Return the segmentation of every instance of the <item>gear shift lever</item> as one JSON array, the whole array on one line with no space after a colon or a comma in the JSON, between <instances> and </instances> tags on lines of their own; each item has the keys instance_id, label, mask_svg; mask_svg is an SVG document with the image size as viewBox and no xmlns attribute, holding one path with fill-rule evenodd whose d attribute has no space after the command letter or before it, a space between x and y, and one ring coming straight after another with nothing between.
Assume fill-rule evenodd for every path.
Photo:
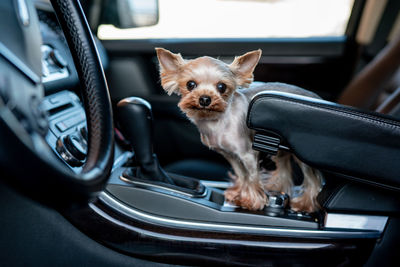
<instances>
[{"instance_id":1,"label":"gear shift lever","mask_svg":"<svg viewBox=\"0 0 400 267\"><path fill-rule=\"evenodd\" d=\"M166 174L159 164L157 157L153 152L153 120L150 103L141 98L135 97L130 97L122 100L117 104L118 116L122 130L133 146L138 167L133 175L137 178L147 180L163 182L170 184L174 184L173 180Z\"/></svg>"}]
</instances>

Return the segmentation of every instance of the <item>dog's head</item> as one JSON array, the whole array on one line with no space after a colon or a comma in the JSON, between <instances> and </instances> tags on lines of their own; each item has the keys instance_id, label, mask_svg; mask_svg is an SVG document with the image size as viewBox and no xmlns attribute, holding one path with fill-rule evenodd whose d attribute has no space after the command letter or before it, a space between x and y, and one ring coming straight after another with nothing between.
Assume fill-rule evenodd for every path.
<instances>
[{"instance_id":1,"label":"dog's head","mask_svg":"<svg viewBox=\"0 0 400 267\"><path fill-rule=\"evenodd\" d=\"M231 64L227 64L217 59L210 57L201 57L191 60L184 60L180 54L175 54L163 48L156 48L157 55L160 65L161 84L165 91L170 95L174 93L182 96L178 105L183 112L191 119L200 120L204 119L211 120L218 119L221 114L225 112L236 89L248 87L253 80L253 72L261 56L261 50L252 51L235 58Z\"/></svg>"}]
</instances>

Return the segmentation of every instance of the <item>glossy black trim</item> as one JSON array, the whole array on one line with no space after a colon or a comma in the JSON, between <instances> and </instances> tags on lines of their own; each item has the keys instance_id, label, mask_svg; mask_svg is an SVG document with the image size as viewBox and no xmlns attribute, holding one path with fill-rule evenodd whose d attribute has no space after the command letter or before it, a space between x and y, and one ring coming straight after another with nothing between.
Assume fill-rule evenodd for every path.
<instances>
[{"instance_id":1,"label":"glossy black trim","mask_svg":"<svg viewBox=\"0 0 400 267\"><path fill-rule=\"evenodd\" d=\"M154 47L162 47L174 51L174 49L179 48L179 52L186 56L198 56L196 52L200 50L202 54L213 56L226 55L236 56L240 51L244 52L261 48L263 51L263 56L292 56L299 57L303 56L318 57L334 57L341 56L344 51L347 38L343 36L337 37L322 37L300 38L219 38L215 39L201 38L158 39L120 40L102 40L103 45L109 53L116 55L123 55L139 53L154 53Z\"/></svg>"},{"instance_id":2,"label":"glossy black trim","mask_svg":"<svg viewBox=\"0 0 400 267\"><path fill-rule=\"evenodd\" d=\"M295 238L319 239L323 238L330 239L354 239L358 238L365 239L378 238L381 236L381 232L376 230L354 230L327 228L322 230L314 229L267 227L263 226L257 226L219 223L182 220L164 217L147 213L129 206L121 202L106 192L102 192L99 197L100 201L115 210L135 220L141 221L166 227L170 227L182 229L217 231L223 233L227 233L256 234L262 236L269 236ZM96 205L90 205L91 209L96 209Z\"/></svg>"},{"instance_id":3,"label":"glossy black trim","mask_svg":"<svg viewBox=\"0 0 400 267\"><path fill-rule=\"evenodd\" d=\"M361 265L366 261L376 242L376 238L364 238L361 234L358 238L342 239L334 239L323 237L309 238L303 235L292 237L277 236L273 234L264 235L239 231L218 231L210 229L191 229L162 225L152 222L143 221L129 217L111 208L100 201L96 201L84 209L76 210L66 215L80 230L104 245L129 255L154 261L177 264L201 265L208 264L251 265L299 264L319 266L322 262L326 266L336 266L344 263L348 265Z\"/></svg>"}]
</instances>

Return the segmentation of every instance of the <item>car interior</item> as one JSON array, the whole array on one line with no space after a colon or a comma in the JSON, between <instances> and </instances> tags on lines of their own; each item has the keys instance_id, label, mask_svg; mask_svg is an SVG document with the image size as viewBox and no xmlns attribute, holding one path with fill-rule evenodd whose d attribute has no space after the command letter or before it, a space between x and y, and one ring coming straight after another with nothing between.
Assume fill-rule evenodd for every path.
<instances>
[{"instance_id":1,"label":"car interior","mask_svg":"<svg viewBox=\"0 0 400 267\"><path fill-rule=\"evenodd\" d=\"M152 36L154 27L169 19L162 10L176 10L172 4L184 5L188 1L92 0L2 0L0 4L0 215L0 262L2 266L150 266L158 265L291 266L399 266L400 260L396 252L400 246L400 26L400 1L349 0L349 13L340 34L328 36L260 37L228 37L220 35L207 37L178 37L164 35ZM297 212L290 209L285 193L268 195L269 203L263 210L250 211L225 202L224 192L231 184L229 163L219 154L203 145L197 129L178 108L179 96L167 94L161 86L155 47L162 47L189 59L207 55L228 62L248 51L262 49L263 53L254 73L255 81L291 83L318 94L321 100L275 91L259 93L250 101L246 125L255 132L252 147L264 156L273 155L282 150L291 152L304 162L323 172L324 184L317 200L322 209L315 213ZM235 5L259 15L251 6L298 3L298 0L190 0L193 10L180 11L208 17L195 8L212 3L223 6ZM268 25L255 24L255 29L261 30ZM274 168L268 160L266 168Z\"/></svg>"}]
</instances>

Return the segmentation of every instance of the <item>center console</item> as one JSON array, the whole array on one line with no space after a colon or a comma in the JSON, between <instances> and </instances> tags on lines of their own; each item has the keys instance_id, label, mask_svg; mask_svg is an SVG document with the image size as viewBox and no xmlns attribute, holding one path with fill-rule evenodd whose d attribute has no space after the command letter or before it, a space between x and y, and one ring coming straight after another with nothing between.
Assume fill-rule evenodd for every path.
<instances>
[{"instance_id":1,"label":"center console","mask_svg":"<svg viewBox=\"0 0 400 267\"><path fill-rule=\"evenodd\" d=\"M126 111L127 107L119 108L119 112L130 115L123 120L120 113L119 117L125 124L124 132L134 146L136 155L129 151L124 151L116 146L116 159L106 192L123 203L133 208L153 214L185 220L215 222L220 223L235 223L251 225L290 227L296 227L312 229L320 228L321 221L320 214L297 213L285 208L285 200L272 195L270 203L276 205L260 211L247 211L224 202L223 187L229 186L228 182L218 187L208 186L207 182L171 173L165 173L159 165L156 156L152 152L152 131L151 110L147 107L143 108L142 101L128 106L140 110L132 111ZM49 115L49 130L46 139L56 154L75 172L80 172L86 157L87 143L87 133L85 113L78 96L70 91L62 91L47 97L42 105ZM139 127L138 122L141 116L145 119ZM134 164L130 159L135 158ZM133 121L134 116L139 117ZM159 180L160 176L165 177Z\"/></svg>"},{"instance_id":2,"label":"center console","mask_svg":"<svg viewBox=\"0 0 400 267\"><path fill-rule=\"evenodd\" d=\"M123 149L117 142L113 167L109 181L105 191L100 194L99 201L124 216L141 221L146 221L170 227L224 231L248 231L260 234L267 234L301 237L305 235L310 238L332 237L353 238L361 236L365 238L376 238L380 236L386 224L387 216L365 216L337 214L328 214L321 212L311 214L300 212L294 212L287 207L288 200L286 195L278 192L268 192L269 205L260 211L249 211L225 202L224 197L224 190L231 185L227 182L220 182L204 181L164 171L159 164L156 156L152 151L152 126L151 107L140 99L130 100L128 106L123 108L119 105L116 112L119 119L119 124L126 124L121 129L126 138L134 149ZM46 97L43 106L49 115L49 129L46 139L59 159L65 162L73 171L78 173L82 171L82 165L85 161L87 146L87 134L85 113L78 96L70 91L62 91ZM351 220L346 222L342 219Z\"/></svg>"}]
</instances>

